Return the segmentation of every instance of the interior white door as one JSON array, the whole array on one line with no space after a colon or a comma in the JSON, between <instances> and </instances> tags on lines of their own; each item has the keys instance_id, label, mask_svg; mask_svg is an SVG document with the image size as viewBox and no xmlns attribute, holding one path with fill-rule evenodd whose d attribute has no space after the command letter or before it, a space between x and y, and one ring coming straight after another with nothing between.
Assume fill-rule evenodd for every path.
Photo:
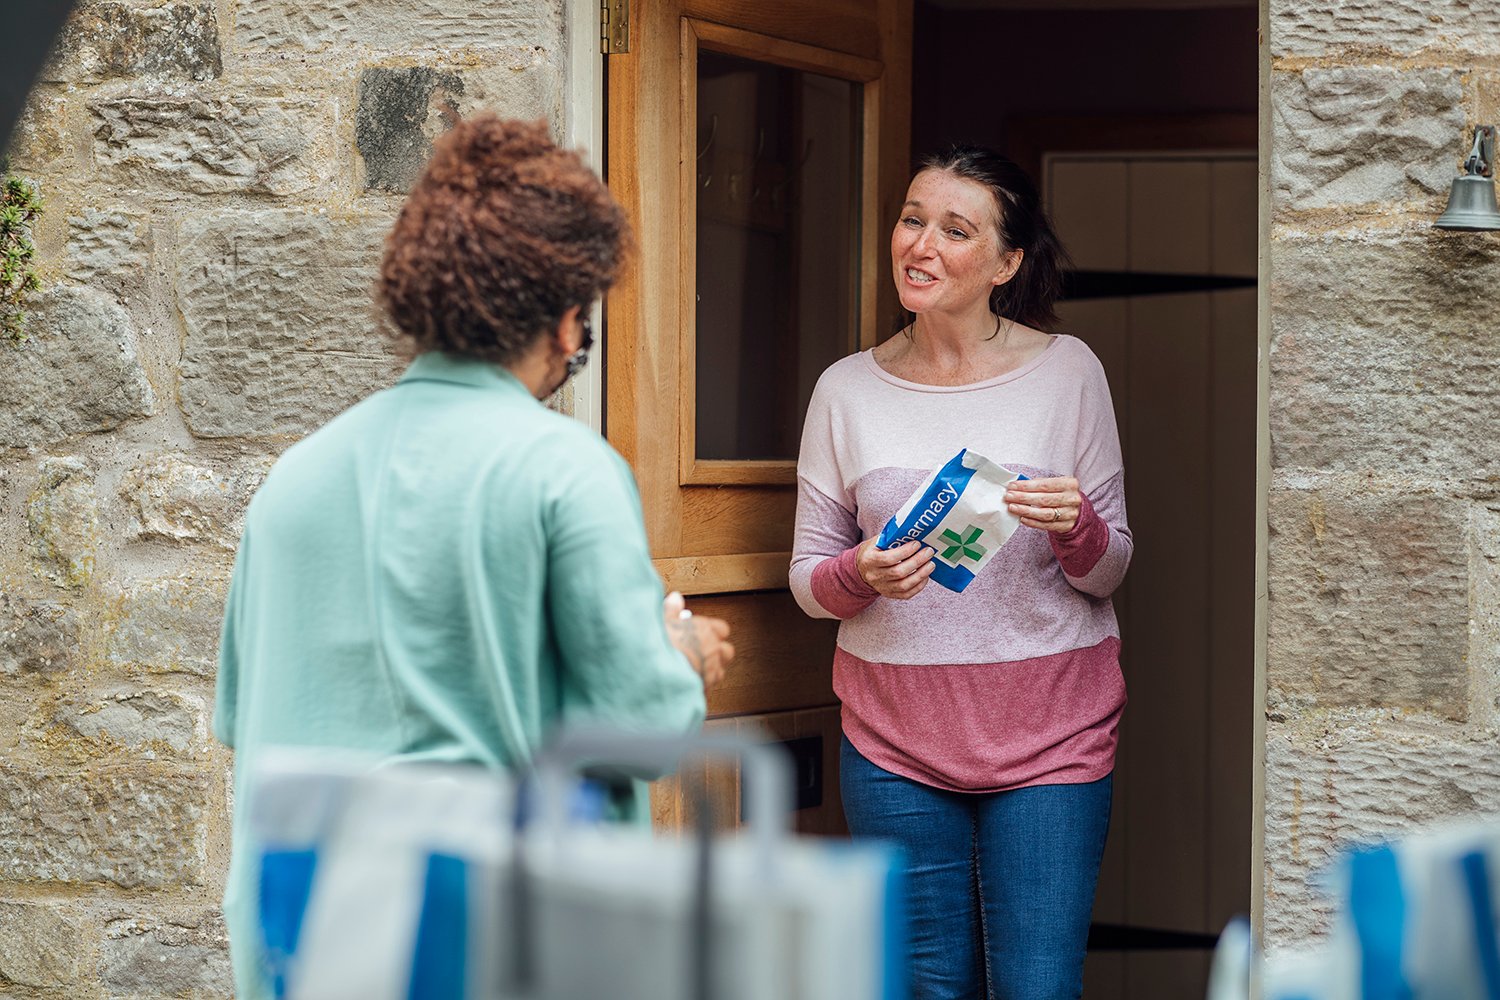
<instances>
[{"instance_id":1,"label":"interior white door","mask_svg":"<svg viewBox=\"0 0 1500 1000\"><path fill-rule=\"evenodd\" d=\"M1249 909L1253 684L1256 164L1254 154L1152 153L1048 156L1042 181L1051 213L1078 271L1061 309L1065 330L1089 342L1108 372L1124 448L1129 517L1136 541L1135 558L1117 603L1129 700L1122 726L1111 831L1095 911L1095 925L1108 925L1124 949L1090 953L1085 994L1090 997L1199 998L1204 992L1209 952L1189 946Z\"/></svg>"}]
</instances>

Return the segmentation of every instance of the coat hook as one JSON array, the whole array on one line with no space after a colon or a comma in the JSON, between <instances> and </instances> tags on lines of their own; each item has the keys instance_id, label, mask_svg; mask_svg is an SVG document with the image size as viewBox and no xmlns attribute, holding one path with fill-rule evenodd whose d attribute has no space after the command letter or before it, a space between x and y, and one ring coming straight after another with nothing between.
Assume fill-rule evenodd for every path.
<instances>
[{"instance_id":1,"label":"coat hook","mask_svg":"<svg viewBox=\"0 0 1500 1000\"><path fill-rule=\"evenodd\" d=\"M810 158L814 140L809 139L805 142L803 154L795 169L788 174L784 179L774 183L771 187L770 194L773 207L777 206L783 192L791 183L794 177L800 175L802 170Z\"/></svg>"},{"instance_id":2,"label":"coat hook","mask_svg":"<svg viewBox=\"0 0 1500 1000\"><path fill-rule=\"evenodd\" d=\"M813 146L813 139L807 139L805 143L804 150L801 158L796 167L796 172L800 173L802 169L806 164L810 158Z\"/></svg>"},{"instance_id":3,"label":"coat hook","mask_svg":"<svg viewBox=\"0 0 1500 1000\"><path fill-rule=\"evenodd\" d=\"M710 124L710 133L706 143L698 153L696 158L700 160L706 155L711 148L716 138L718 119L717 114L712 114Z\"/></svg>"}]
</instances>

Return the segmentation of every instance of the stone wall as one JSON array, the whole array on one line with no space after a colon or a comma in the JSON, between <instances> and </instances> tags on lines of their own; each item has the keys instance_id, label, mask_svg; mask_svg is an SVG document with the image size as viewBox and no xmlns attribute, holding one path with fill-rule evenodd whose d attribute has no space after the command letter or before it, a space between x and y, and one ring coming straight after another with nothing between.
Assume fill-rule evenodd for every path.
<instances>
[{"instance_id":1,"label":"stone wall","mask_svg":"<svg viewBox=\"0 0 1500 1000\"><path fill-rule=\"evenodd\" d=\"M217 902L228 856L229 755L208 736L219 615L245 505L275 456L291 442L398 372L368 296L383 235L434 134L475 108L550 121L561 135L565 62L562 0L487 0L483 5L416 0L83 0L11 146L16 171L40 184L48 209L38 232L39 263L49 290L32 311L29 341L0 345L0 998L230 996L232 989Z\"/></svg>"},{"instance_id":2,"label":"stone wall","mask_svg":"<svg viewBox=\"0 0 1500 1000\"><path fill-rule=\"evenodd\" d=\"M30 339L0 359L0 997L228 996L231 987L216 901L227 858L228 755L207 736L218 616L245 502L282 448L397 371L367 297L380 238L432 137L454 117L482 107L562 123L563 0L84 0L11 148L18 171L40 183L49 208L37 236L48 291L33 311ZM1265 842L1266 932L1274 945L1320 931L1324 914L1306 881L1342 842L1448 816L1500 809L1500 342L1487 304L1500 281L1500 237L1431 231L1471 125L1500 119L1500 7L1454 0L1272 0L1271 480Z\"/></svg>"},{"instance_id":3,"label":"stone wall","mask_svg":"<svg viewBox=\"0 0 1500 1000\"><path fill-rule=\"evenodd\" d=\"M1273 947L1322 932L1327 915L1307 881L1341 844L1454 816L1500 811L1500 335L1492 303L1500 278L1500 236L1432 230L1475 125L1500 119L1500 6L1454 0L1271 0L1271 272L1269 580L1265 849L1265 930Z\"/></svg>"}]
</instances>

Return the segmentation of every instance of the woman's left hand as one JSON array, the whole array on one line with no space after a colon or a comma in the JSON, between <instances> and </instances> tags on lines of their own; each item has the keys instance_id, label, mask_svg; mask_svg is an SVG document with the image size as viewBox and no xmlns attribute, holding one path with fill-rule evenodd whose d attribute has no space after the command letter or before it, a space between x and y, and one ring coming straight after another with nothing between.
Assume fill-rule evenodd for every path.
<instances>
[{"instance_id":1,"label":"woman's left hand","mask_svg":"<svg viewBox=\"0 0 1500 1000\"><path fill-rule=\"evenodd\" d=\"M1009 484L1005 497L1010 512L1016 515L1024 526L1052 532L1064 533L1071 530L1077 523L1082 502L1078 481L1070 476L1019 480Z\"/></svg>"}]
</instances>

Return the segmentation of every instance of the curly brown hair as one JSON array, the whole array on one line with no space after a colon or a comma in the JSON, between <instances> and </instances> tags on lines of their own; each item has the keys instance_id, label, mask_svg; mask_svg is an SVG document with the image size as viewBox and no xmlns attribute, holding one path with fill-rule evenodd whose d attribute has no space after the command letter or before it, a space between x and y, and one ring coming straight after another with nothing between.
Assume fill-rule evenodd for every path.
<instances>
[{"instance_id":1,"label":"curly brown hair","mask_svg":"<svg viewBox=\"0 0 1500 1000\"><path fill-rule=\"evenodd\" d=\"M554 145L544 121L524 122L483 114L462 121L435 142L431 160L410 193L387 240L376 293L402 337L415 352L434 350L505 364L518 358L572 306L586 307L613 284L629 245L628 222L608 190L577 153Z\"/></svg>"}]
</instances>

